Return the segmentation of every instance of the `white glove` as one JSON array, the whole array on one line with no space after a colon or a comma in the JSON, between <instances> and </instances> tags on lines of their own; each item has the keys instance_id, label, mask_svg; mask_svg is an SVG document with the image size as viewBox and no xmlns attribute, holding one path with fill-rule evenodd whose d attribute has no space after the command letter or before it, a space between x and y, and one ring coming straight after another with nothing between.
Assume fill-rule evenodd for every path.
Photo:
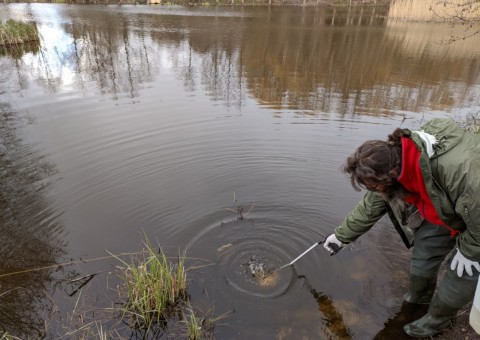
<instances>
[{"instance_id":1,"label":"white glove","mask_svg":"<svg viewBox=\"0 0 480 340\"><path fill-rule=\"evenodd\" d=\"M465 270L468 275L471 276L473 275L472 266L475 267L480 273L480 266L479 262L472 261L463 256L457 247L457 252L453 259L451 263L450 269L453 270L457 269L456 270L458 277L462 277L464 270Z\"/></svg>"},{"instance_id":2,"label":"white glove","mask_svg":"<svg viewBox=\"0 0 480 340\"><path fill-rule=\"evenodd\" d=\"M330 247L330 244L335 244L339 247L341 248L342 247L344 243L343 243L339 240L337 238L335 234L332 234L326 238L324 243L323 246L325 249L331 253L333 253L336 251Z\"/></svg>"}]
</instances>

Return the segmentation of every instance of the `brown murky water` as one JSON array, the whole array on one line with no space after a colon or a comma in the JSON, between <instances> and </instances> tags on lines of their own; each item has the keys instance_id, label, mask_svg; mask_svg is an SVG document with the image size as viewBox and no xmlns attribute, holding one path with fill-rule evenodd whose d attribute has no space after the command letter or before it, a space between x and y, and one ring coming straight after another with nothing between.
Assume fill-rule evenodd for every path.
<instances>
[{"instance_id":1,"label":"brown murky water","mask_svg":"<svg viewBox=\"0 0 480 340\"><path fill-rule=\"evenodd\" d=\"M189 273L192 280L189 291L193 304L227 316L215 329L216 339L372 338L384 331L384 324L399 311L408 276L408 253L386 221L333 258L319 247L291 266L265 281L251 273L251 265L278 268L330 233L360 198L338 169L355 147L366 139L383 138L397 126L412 128L435 116L461 116L479 110L480 86L479 37L449 45L437 43L449 34L449 26L388 22L388 9L266 8L212 8L30 4L0 4L0 20L11 18L35 21L41 36L41 44L13 50L0 49L0 232L1 238L0 275L71 261L84 262L53 269L0 277L0 324L12 334L36 337L44 328L44 319L52 320L47 332L52 338L66 333L57 321L68 318L71 302L63 289L52 289L65 279L109 270L116 262L110 259L94 260L112 253L139 251L144 233L161 244L167 254L177 255L179 249L186 249L191 266L210 264ZM100 305L114 294L106 288L115 279L103 272L90 282L87 303Z\"/></svg>"}]
</instances>

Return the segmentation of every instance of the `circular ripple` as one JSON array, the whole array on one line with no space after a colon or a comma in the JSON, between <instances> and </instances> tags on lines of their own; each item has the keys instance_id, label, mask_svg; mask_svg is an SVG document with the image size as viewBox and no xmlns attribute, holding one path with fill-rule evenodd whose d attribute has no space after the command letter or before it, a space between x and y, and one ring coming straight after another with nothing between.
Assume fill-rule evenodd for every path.
<instances>
[{"instance_id":1,"label":"circular ripple","mask_svg":"<svg viewBox=\"0 0 480 340\"><path fill-rule=\"evenodd\" d=\"M284 294L294 282L294 276L290 267L288 267L278 270L281 266L285 264L288 258L281 248L271 243L264 240L252 239L242 239L223 251L219 253L218 263L223 273L225 279L228 285L237 290L244 293L261 297L277 297Z\"/></svg>"},{"instance_id":2,"label":"circular ripple","mask_svg":"<svg viewBox=\"0 0 480 340\"><path fill-rule=\"evenodd\" d=\"M292 258L309 246L312 238L317 239L318 235L301 225L278 212L276 218L270 218L270 208L258 212L250 215L248 219L240 219L233 217L225 217L225 213L209 215L197 221L193 224L197 229L199 225L204 225L188 243L187 248L190 257L209 261L216 266L207 266L201 270L209 282L215 282L215 289L230 289L243 294L259 297L273 298L292 293L297 289L301 289L297 275L293 267L279 268L290 262Z\"/></svg>"}]
</instances>

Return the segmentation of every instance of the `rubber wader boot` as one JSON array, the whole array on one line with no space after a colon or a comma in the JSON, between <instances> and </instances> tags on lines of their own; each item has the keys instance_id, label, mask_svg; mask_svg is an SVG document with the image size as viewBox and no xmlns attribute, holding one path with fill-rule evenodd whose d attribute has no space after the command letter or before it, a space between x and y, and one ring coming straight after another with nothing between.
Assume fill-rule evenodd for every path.
<instances>
[{"instance_id":1,"label":"rubber wader boot","mask_svg":"<svg viewBox=\"0 0 480 340\"><path fill-rule=\"evenodd\" d=\"M436 287L436 277L428 278L417 276L412 274L410 277L410 286L408 292L404 296L404 300L407 302L417 304L429 304L430 302Z\"/></svg>"},{"instance_id":2,"label":"rubber wader boot","mask_svg":"<svg viewBox=\"0 0 480 340\"><path fill-rule=\"evenodd\" d=\"M478 272L473 278L465 274L461 278L453 271L448 268L446 274L438 289L437 293L430 303L427 314L415 321L404 326L404 331L409 335L413 337L427 337L438 333L452 326L453 324L453 319L458 311L465 305L473 300L474 295L478 278Z\"/></svg>"},{"instance_id":3,"label":"rubber wader boot","mask_svg":"<svg viewBox=\"0 0 480 340\"><path fill-rule=\"evenodd\" d=\"M429 311L421 318L404 326L404 331L409 335L413 337L426 337L431 336L451 327L453 324L453 319L459 309L457 308L453 308L440 301L437 295L432 301L429 307Z\"/></svg>"}]
</instances>

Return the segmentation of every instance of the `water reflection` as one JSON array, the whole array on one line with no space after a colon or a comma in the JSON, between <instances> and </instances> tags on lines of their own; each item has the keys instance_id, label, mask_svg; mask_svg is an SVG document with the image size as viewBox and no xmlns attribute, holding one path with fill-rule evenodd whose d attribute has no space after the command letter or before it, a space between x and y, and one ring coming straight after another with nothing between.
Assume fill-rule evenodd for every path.
<instances>
[{"instance_id":1,"label":"water reflection","mask_svg":"<svg viewBox=\"0 0 480 340\"><path fill-rule=\"evenodd\" d=\"M375 335L374 340L385 340L396 339L400 340L405 339L405 340L413 338L409 336L403 331L403 326L420 318L427 313L428 309L428 305L411 304L404 301L399 311L392 317L385 322L384 328L379 332Z\"/></svg>"},{"instance_id":2,"label":"water reflection","mask_svg":"<svg viewBox=\"0 0 480 340\"><path fill-rule=\"evenodd\" d=\"M442 45L428 44L429 50L440 50L438 54L425 52L425 45L409 45L408 50L404 45L411 35L430 41L429 31L420 26L405 25L404 30L399 30L377 18L366 26L347 28L351 20L348 12L341 23L329 17L328 11L309 11L303 14L302 21L322 23L302 26L296 29L287 24L286 11L269 17L270 23L262 31L254 24L247 29L256 39L244 45L243 53L248 85L250 89L261 102L273 107L317 111L367 114L372 113L391 113L395 111L421 111L426 108L439 109L472 102L472 98L465 97L477 94L479 88L472 88L471 76L478 75L479 67L478 58L466 53L461 58L456 47L446 50ZM342 24L347 26L341 30L335 27ZM461 78L460 84L456 83Z\"/></svg>"},{"instance_id":3,"label":"water reflection","mask_svg":"<svg viewBox=\"0 0 480 340\"><path fill-rule=\"evenodd\" d=\"M348 327L344 321L342 316L329 296L323 292L320 292L313 288L305 276L302 275L297 277L300 279L303 279L305 288L309 291L317 303L320 311L323 315L325 322L325 327L324 332L327 337L330 338L345 340L349 340L353 339L351 332Z\"/></svg>"},{"instance_id":4,"label":"water reflection","mask_svg":"<svg viewBox=\"0 0 480 340\"><path fill-rule=\"evenodd\" d=\"M17 60L22 58L26 53L31 53L35 54L39 52L40 48L40 43L37 41L33 41L35 42L30 42L16 46L17 45L5 47L6 46L0 46L0 57L9 57Z\"/></svg>"},{"instance_id":5,"label":"water reflection","mask_svg":"<svg viewBox=\"0 0 480 340\"><path fill-rule=\"evenodd\" d=\"M192 92L199 88L215 99L241 108L247 96L252 96L263 105L276 109L288 109L314 113L339 112L343 114L391 114L395 112L420 112L426 109L449 109L476 103L480 52L469 47L479 45L479 37L473 37L468 44L460 42L448 46L434 43L430 32L448 33L446 27L439 24L422 25L387 22L388 9L376 8L329 9L321 8L305 9L291 8L287 10L280 8L239 9L220 15L215 11L184 15L167 11L154 12L146 9L131 13L126 9L110 8L106 9L56 6L50 8L59 20L39 25L44 53L24 61L29 65L21 72L33 71L51 91L61 92L72 86L84 94L97 90L116 99L119 93L125 93L134 98L140 95L139 91L160 78L164 72L174 72L183 83L186 90ZM44 8L30 6L27 14L19 8L10 7L11 15L39 18Z\"/></svg>"},{"instance_id":6,"label":"water reflection","mask_svg":"<svg viewBox=\"0 0 480 340\"><path fill-rule=\"evenodd\" d=\"M1 330L20 337L39 337L45 328L44 321L53 309L53 305L48 300L48 294L52 294L52 288L63 274L63 270L56 268L44 270L30 270L54 265L64 253L64 246L61 235L63 228L56 215L49 206L46 198L49 186L49 180L55 172L55 167L30 146L24 143L18 135L19 121L18 112L13 112L7 104L0 103L0 233L1 237L0 258L0 318Z\"/></svg>"}]
</instances>

